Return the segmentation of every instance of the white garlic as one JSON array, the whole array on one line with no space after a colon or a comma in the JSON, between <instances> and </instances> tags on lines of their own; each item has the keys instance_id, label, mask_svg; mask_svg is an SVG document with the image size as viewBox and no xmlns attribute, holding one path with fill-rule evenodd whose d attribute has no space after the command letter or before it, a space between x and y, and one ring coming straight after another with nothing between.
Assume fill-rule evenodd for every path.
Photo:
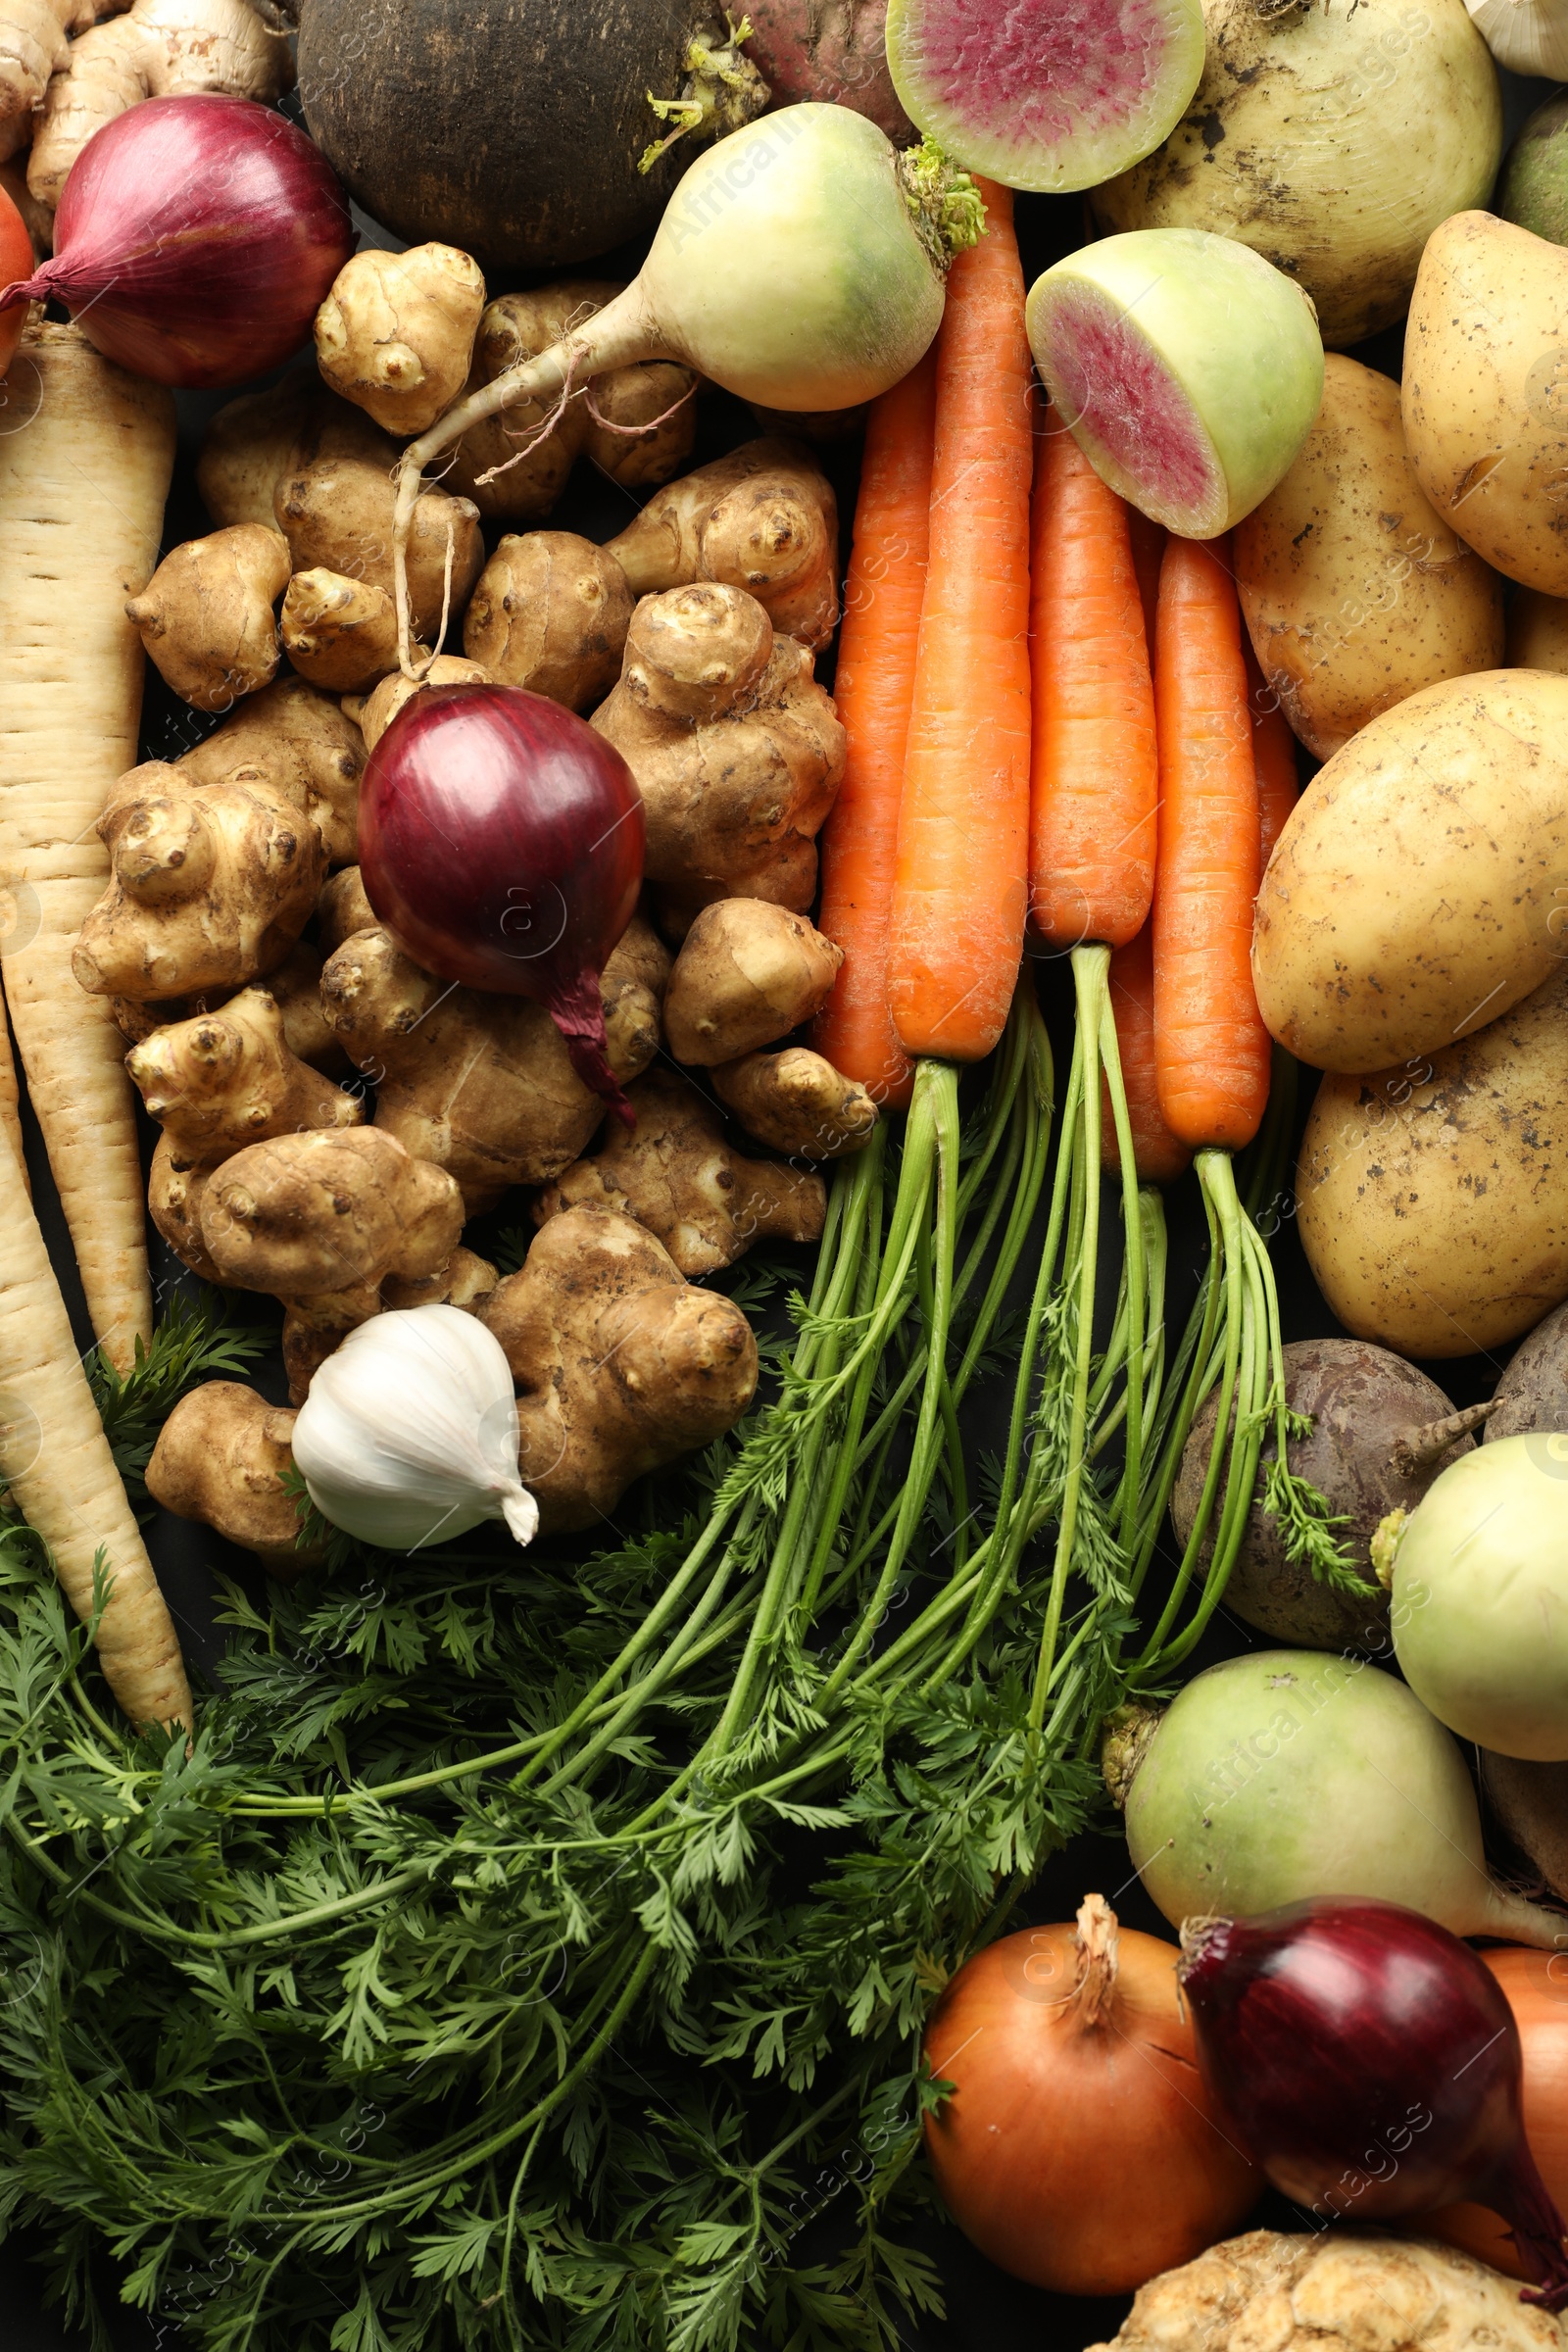
<instances>
[{"instance_id":1,"label":"white garlic","mask_svg":"<svg viewBox=\"0 0 1568 2352\"><path fill-rule=\"evenodd\" d=\"M291 1450L315 1505L328 1521L360 1540L387 1549L411 1551L454 1538L486 1519L503 1518L519 1544L529 1544L537 1529L539 1510L518 1476L518 1420L513 1379L501 1344L471 1314L443 1303L382 1313L355 1329L317 1371L295 1423Z\"/></svg>"},{"instance_id":2,"label":"white garlic","mask_svg":"<svg viewBox=\"0 0 1568 2352\"><path fill-rule=\"evenodd\" d=\"M1557 80L1568 79L1568 0L1465 0L1471 17L1496 63L1520 74Z\"/></svg>"}]
</instances>

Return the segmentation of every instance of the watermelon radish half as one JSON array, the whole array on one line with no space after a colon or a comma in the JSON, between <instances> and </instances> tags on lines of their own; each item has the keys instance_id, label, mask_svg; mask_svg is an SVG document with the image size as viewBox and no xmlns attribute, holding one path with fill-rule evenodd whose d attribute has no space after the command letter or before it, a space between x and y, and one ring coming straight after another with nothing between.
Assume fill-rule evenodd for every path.
<instances>
[{"instance_id":1,"label":"watermelon radish half","mask_svg":"<svg viewBox=\"0 0 1568 2352\"><path fill-rule=\"evenodd\" d=\"M1058 192L1090 187L1130 168L1161 144L1182 118L1201 76L1206 43L1200 0L889 0L886 34L888 64L899 98L916 126L939 142L953 160L1014 189Z\"/></svg>"},{"instance_id":2,"label":"watermelon radish half","mask_svg":"<svg viewBox=\"0 0 1568 2352\"><path fill-rule=\"evenodd\" d=\"M1245 244L1207 231L1157 228L1104 238L1065 258L1036 281L1026 304L1030 344L1055 406L1102 478L1142 512L1181 536L1206 540L1229 530L1260 502L1287 472L1311 428L1322 399L1325 361L1311 302L1295 283Z\"/></svg>"}]
</instances>

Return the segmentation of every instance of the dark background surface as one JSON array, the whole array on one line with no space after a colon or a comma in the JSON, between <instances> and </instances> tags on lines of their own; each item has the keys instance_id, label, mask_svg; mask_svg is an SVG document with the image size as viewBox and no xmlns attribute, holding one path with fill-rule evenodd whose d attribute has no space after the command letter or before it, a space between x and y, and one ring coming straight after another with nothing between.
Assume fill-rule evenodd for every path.
<instances>
[{"instance_id":1,"label":"dark background surface","mask_svg":"<svg viewBox=\"0 0 1568 2352\"><path fill-rule=\"evenodd\" d=\"M940 2264L948 2313L908 2335L909 2352L1074 2352L1114 2336L1131 2299L1078 2300L1043 2293L1011 2279L981 2258L952 2226L921 2238ZM1136 1881L1121 1837L1110 1830L1083 1835L1050 1862L1016 1914L1017 1927L1069 1919L1091 1889L1104 1893L1124 1926L1170 1938L1171 1929ZM153 1555L192 1661L211 1667L220 1647L212 1624L213 1568L220 1567L261 1594L264 1583L255 1562L204 1530L160 1514L148 1536ZM44 2306L42 2274L24 2237L0 2245L0 2352L81 2352L86 2340ZM1318 1295L1288 1213L1273 1249L1286 1340L1338 1336L1341 1330ZM1085 238L1082 198L1020 197L1016 220L1027 282ZM206 422L231 394L181 396L181 455L166 522L165 550L211 527L194 490L193 462ZM623 528L641 500L581 466L548 524L603 541ZM1192 1178L1170 1195L1170 1313L1179 1331L1201 1267L1205 1232ZM24 1101L23 1112L34 1198L83 1348L90 1342L70 1248L38 1132ZM150 671L141 757L173 760L215 725L174 700ZM740 403L716 393L702 400L694 466L742 443L760 429ZM1424 1367L1459 1405L1489 1397L1505 1358L1479 1355ZM116 2310L111 2328L116 2352L172 2352L184 2339L171 2322ZM1268 1642L1222 1607L1193 1659L1193 1671ZM853 515L858 447L821 453L840 496L845 554ZM1509 136L1551 86L1503 74ZM1071 1012L1067 968L1046 966L1039 971L1041 994L1054 1029ZM1401 332L1395 329L1353 355L1396 377L1400 371ZM153 1235L155 1287L191 1288L191 1279ZM1252 2217L1255 2225L1301 2227L1301 2217L1271 2193ZM287 1398L279 1361L251 1376L280 1402ZM592 274L631 274L640 257L631 253L592 267ZM972 1433L977 1447L996 1446L982 1397ZM1303 1070L1298 1128L1310 1104L1314 1074ZM366 241L390 247L399 242L366 222ZM114 2304L114 2278L105 2265L103 2302ZM157 1134L144 1119L144 1159ZM1303 779L1313 764L1300 753ZM516 1220L507 1206L496 1221Z\"/></svg>"}]
</instances>

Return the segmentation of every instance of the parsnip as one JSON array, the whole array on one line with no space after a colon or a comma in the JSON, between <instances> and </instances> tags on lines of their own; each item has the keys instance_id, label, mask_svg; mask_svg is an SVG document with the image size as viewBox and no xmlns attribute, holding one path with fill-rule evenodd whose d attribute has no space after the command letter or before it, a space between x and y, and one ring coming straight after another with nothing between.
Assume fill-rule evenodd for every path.
<instances>
[{"instance_id":1,"label":"parsnip","mask_svg":"<svg viewBox=\"0 0 1568 2352\"><path fill-rule=\"evenodd\" d=\"M62 1587L79 1619L92 1614L94 1558L101 1550L114 1584L97 1638L100 1662L119 1704L136 1724L191 1722L191 1699L177 1636L124 1494L81 1365L66 1310L14 1152L0 1149L0 1472L29 1523L49 1543Z\"/></svg>"},{"instance_id":2,"label":"parsnip","mask_svg":"<svg viewBox=\"0 0 1568 2352\"><path fill-rule=\"evenodd\" d=\"M135 762L144 667L141 645L123 607L144 588L155 566L175 444L172 396L105 361L74 326L28 326L7 379L8 416L32 419L0 437L0 872L11 895L0 931L0 966L16 1039L75 1251L93 1329L118 1367L129 1368L136 1335L151 1336L151 1305L132 1089L123 1069L124 1047L106 1000L85 995L70 969L76 931L109 881L109 855L94 829L110 786Z\"/></svg>"},{"instance_id":3,"label":"parsnip","mask_svg":"<svg viewBox=\"0 0 1568 2352\"><path fill-rule=\"evenodd\" d=\"M0 1128L14 1149L30 1200L30 1179L26 1168L20 1116L20 1093L9 1020L6 1016L3 995L0 995Z\"/></svg>"}]
</instances>

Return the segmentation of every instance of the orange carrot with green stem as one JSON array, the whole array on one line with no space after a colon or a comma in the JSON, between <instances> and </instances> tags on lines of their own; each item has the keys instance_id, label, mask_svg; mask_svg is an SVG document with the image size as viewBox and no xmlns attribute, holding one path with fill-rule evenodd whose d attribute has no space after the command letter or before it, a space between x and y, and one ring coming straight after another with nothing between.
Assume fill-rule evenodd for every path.
<instances>
[{"instance_id":1,"label":"orange carrot with green stem","mask_svg":"<svg viewBox=\"0 0 1568 2352\"><path fill-rule=\"evenodd\" d=\"M938 1449L946 1445L956 1524L951 1572L961 1575L967 1550L964 1468L946 1358L953 1312L959 1178L958 1064L983 1059L999 1042L1018 986L1026 904L1029 755L1029 503L1032 463L1033 365L1024 327L1024 289L1008 191L982 180L987 234L954 261L934 359L935 406L928 546L901 796L889 938L888 996L899 1040L915 1064L893 1232L913 1212L921 1219L915 1275L927 1351L909 1471L871 1604L872 1616L891 1592L909 1554ZM837 1663L823 1697L837 1689L869 1640L867 1617Z\"/></svg>"},{"instance_id":2,"label":"orange carrot with green stem","mask_svg":"<svg viewBox=\"0 0 1568 2352\"><path fill-rule=\"evenodd\" d=\"M1209 1390L1220 1389L1215 1429L1198 1516L1165 1606L1131 1673L1153 1680L1187 1657L1222 1596L1251 1507L1265 1425L1272 1421L1277 1453L1264 1478L1264 1502L1277 1521L1287 1553L1331 1585L1364 1591L1339 1546L1326 1502L1289 1468L1289 1440L1298 1430L1287 1408L1278 1300L1269 1254L1238 1196L1231 1153L1254 1138L1268 1102L1271 1046L1250 986L1251 912L1260 871L1260 821L1251 709L1241 619L1226 545L1170 539L1162 565L1156 630L1155 682L1162 791L1153 926L1155 1064L1161 1110L1171 1131L1193 1149L1210 1230L1211 1263L1186 1360L1185 1392L1166 1431L1145 1514L1133 1589L1146 1571L1193 1420ZM1212 1544L1197 1607L1179 1635L1172 1630L1206 1544Z\"/></svg>"},{"instance_id":3,"label":"orange carrot with green stem","mask_svg":"<svg viewBox=\"0 0 1568 2352\"><path fill-rule=\"evenodd\" d=\"M888 992L888 958L900 809L927 565L935 416L936 365L934 349L907 377L873 404L868 417L834 692L848 739L844 780L821 838L822 893L817 927L846 953L834 989L813 1025L812 1044L838 1070L865 1084L883 1107L907 1107L914 1074L894 1026Z\"/></svg>"},{"instance_id":4,"label":"orange carrot with green stem","mask_svg":"<svg viewBox=\"0 0 1568 2352\"><path fill-rule=\"evenodd\" d=\"M1062 1234L1062 1309L1051 1330L1044 1389L1064 1396L1066 1437L1053 1598L1042 1654L1042 1678L1049 1681L1063 1592L1083 1509L1095 1509L1096 1490L1084 1494L1092 1427L1119 1367L1124 1387L1116 1411L1126 1433L1114 1540L1130 1545L1139 1520L1146 1381L1158 1369L1145 1348L1152 1275L1162 1296L1162 1241L1152 1268L1146 1247L1150 1219L1161 1216L1157 1199L1144 1204L1107 985L1111 951L1137 936L1149 914L1154 880L1158 771L1150 656L1128 507L1099 476L1052 407L1037 437L1031 521L1032 732L1030 883L1032 926L1046 945L1072 957L1077 1020L1052 1219L1031 1326L1040 1325L1057 1270L1050 1241ZM1121 1308L1107 1360L1091 1393L1102 1152L1108 1140L1121 1180L1125 1247Z\"/></svg>"}]
</instances>

